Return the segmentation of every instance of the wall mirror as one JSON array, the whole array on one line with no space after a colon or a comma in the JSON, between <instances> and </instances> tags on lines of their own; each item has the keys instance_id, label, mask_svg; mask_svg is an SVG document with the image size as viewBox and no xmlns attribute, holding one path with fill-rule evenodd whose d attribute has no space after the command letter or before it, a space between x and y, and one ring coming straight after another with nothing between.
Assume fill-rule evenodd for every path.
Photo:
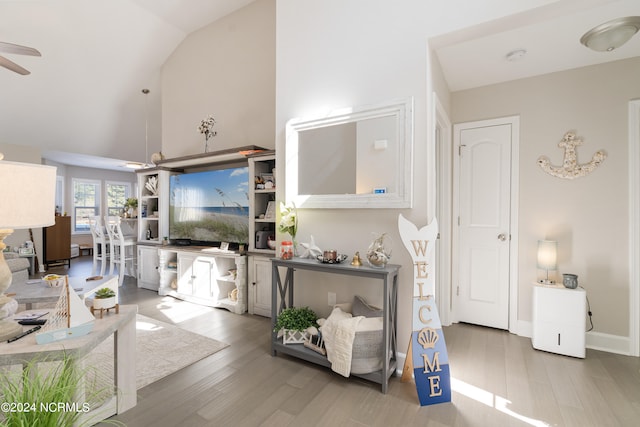
<instances>
[{"instance_id":1,"label":"wall mirror","mask_svg":"<svg viewBox=\"0 0 640 427\"><path fill-rule=\"evenodd\" d=\"M369 106L349 109L314 118L292 119L287 123L286 144L286 200L304 208L412 208L413 102L411 98Z\"/></svg>"}]
</instances>

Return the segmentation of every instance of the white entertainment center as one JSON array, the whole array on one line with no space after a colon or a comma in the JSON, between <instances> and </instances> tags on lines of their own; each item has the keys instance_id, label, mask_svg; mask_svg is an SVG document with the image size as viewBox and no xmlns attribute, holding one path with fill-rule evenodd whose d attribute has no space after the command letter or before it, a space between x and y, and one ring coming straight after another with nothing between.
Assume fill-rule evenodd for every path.
<instances>
[{"instance_id":1,"label":"white entertainment center","mask_svg":"<svg viewBox=\"0 0 640 427\"><path fill-rule=\"evenodd\" d=\"M138 171L138 196L139 200L138 233L138 287L156 291L161 295L166 295L207 306L224 308L236 314L242 314L248 310L252 313L270 316L270 268L265 266L276 250L265 248L256 248L256 231L275 231L275 218L264 218L265 209L271 200L275 204L275 186L265 189L255 189L254 176L271 173L275 166L274 152L251 146L199 155L163 160L154 167ZM228 249L210 246L179 245L169 239L169 204L171 176L197 171L220 168L228 165L247 166L249 171L249 208L248 241L246 245ZM249 291L248 282L252 284Z\"/></svg>"}]
</instances>

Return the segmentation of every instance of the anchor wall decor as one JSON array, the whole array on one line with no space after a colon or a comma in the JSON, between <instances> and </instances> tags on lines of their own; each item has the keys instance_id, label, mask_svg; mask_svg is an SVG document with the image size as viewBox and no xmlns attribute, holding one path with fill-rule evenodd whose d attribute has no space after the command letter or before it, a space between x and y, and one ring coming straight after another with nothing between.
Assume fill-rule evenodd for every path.
<instances>
[{"instance_id":1,"label":"anchor wall decor","mask_svg":"<svg viewBox=\"0 0 640 427\"><path fill-rule=\"evenodd\" d=\"M537 161L538 165L547 173L553 176L566 179L572 179L585 176L595 170L606 158L606 153L602 150L597 151L593 156L590 162L582 164L578 164L577 159L576 147L582 145L583 141L572 132L567 132L558 146L564 149L564 157L562 166L555 166L551 165L549 158L545 156L540 156Z\"/></svg>"}]
</instances>

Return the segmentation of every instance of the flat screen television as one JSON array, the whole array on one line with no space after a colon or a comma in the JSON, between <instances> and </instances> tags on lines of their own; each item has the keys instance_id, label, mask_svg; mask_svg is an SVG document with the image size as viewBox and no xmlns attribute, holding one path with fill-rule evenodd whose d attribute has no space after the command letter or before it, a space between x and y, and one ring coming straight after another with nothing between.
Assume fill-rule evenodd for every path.
<instances>
[{"instance_id":1,"label":"flat screen television","mask_svg":"<svg viewBox=\"0 0 640 427\"><path fill-rule=\"evenodd\" d=\"M173 241L180 240L189 241L194 245L208 245L215 246L221 242L227 242L236 247L240 244L247 244L249 236L248 179L248 167L231 167L222 169L194 172L170 176L169 216L169 238Z\"/></svg>"}]
</instances>

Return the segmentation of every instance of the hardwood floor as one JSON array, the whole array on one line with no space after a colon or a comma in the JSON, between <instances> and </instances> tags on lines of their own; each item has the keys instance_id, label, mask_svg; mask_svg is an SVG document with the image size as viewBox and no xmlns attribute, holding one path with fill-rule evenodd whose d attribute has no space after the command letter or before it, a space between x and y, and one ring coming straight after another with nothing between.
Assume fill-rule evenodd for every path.
<instances>
[{"instance_id":1,"label":"hardwood floor","mask_svg":"<svg viewBox=\"0 0 640 427\"><path fill-rule=\"evenodd\" d=\"M513 335L503 331L457 323L445 329L452 379L452 403L419 407L413 383L402 383L399 377L392 377L387 395L381 395L379 385L356 379L347 379L326 369L286 356L271 357L270 352L270 319L247 314L238 315L219 309L211 309L165 297L159 297L155 292L136 288L135 279L127 277L121 293L124 304L138 304L140 313L228 343L229 347L219 352L139 390L137 407L112 418L131 426L482 426L640 426L640 359L587 349L586 359L577 359L534 350L529 339ZM70 274L88 275L91 269L84 258L72 260Z\"/></svg>"}]
</instances>

